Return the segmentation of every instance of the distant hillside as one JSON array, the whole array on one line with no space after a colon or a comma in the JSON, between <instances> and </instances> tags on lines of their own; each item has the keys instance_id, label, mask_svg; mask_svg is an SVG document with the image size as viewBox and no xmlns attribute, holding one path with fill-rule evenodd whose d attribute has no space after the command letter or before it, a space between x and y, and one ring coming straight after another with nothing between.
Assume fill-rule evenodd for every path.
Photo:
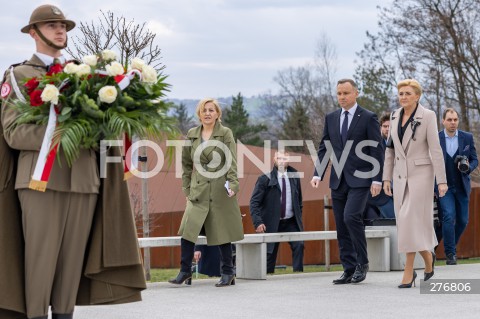
<instances>
[{"instance_id":1,"label":"distant hillside","mask_svg":"<svg viewBox=\"0 0 480 319\"><path fill-rule=\"evenodd\" d=\"M257 117L261 115L259 111L260 111L263 102L261 98L257 97L244 97L244 104L246 109L249 113L252 120ZM172 102L178 105L181 103L185 104L190 115L194 115L196 107L199 101L200 100L188 99L169 99L166 101ZM222 108L222 109L229 108L232 102L232 97L225 98L221 97L217 98Z\"/></svg>"}]
</instances>

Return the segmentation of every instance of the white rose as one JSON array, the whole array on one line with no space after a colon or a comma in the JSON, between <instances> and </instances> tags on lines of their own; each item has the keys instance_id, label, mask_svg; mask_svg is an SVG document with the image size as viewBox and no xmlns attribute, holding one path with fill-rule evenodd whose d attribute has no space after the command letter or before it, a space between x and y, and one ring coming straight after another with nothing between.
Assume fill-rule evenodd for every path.
<instances>
[{"instance_id":1,"label":"white rose","mask_svg":"<svg viewBox=\"0 0 480 319\"><path fill-rule=\"evenodd\" d=\"M75 63L71 62L67 64L66 64L63 70L64 72L68 74L72 74L77 73L78 67Z\"/></svg>"},{"instance_id":2,"label":"white rose","mask_svg":"<svg viewBox=\"0 0 480 319\"><path fill-rule=\"evenodd\" d=\"M115 52L111 50L103 50L101 54L103 59L107 61L114 60L116 60L117 56Z\"/></svg>"},{"instance_id":3,"label":"white rose","mask_svg":"<svg viewBox=\"0 0 480 319\"><path fill-rule=\"evenodd\" d=\"M111 64L107 65L106 66L106 70L108 74L108 75L113 76L121 75L124 74L124 69L122 65L118 62L112 62Z\"/></svg>"},{"instance_id":4,"label":"white rose","mask_svg":"<svg viewBox=\"0 0 480 319\"><path fill-rule=\"evenodd\" d=\"M54 104L58 104L58 101L59 91L55 86L51 84L47 84L44 89L41 95L41 97L42 101L46 102L50 102Z\"/></svg>"},{"instance_id":5,"label":"white rose","mask_svg":"<svg viewBox=\"0 0 480 319\"><path fill-rule=\"evenodd\" d=\"M104 102L110 104L114 102L117 96L117 89L113 86L105 86L99 90L99 98L101 102Z\"/></svg>"},{"instance_id":6,"label":"white rose","mask_svg":"<svg viewBox=\"0 0 480 319\"><path fill-rule=\"evenodd\" d=\"M81 64L77 66L77 69L75 73L80 77L81 76L86 75L91 73L91 67L89 65L85 64Z\"/></svg>"},{"instance_id":7,"label":"white rose","mask_svg":"<svg viewBox=\"0 0 480 319\"><path fill-rule=\"evenodd\" d=\"M148 65L144 65L142 69L142 81L144 82L151 83L155 83L157 80L157 74L156 70L152 67Z\"/></svg>"},{"instance_id":8,"label":"white rose","mask_svg":"<svg viewBox=\"0 0 480 319\"><path fill-rule=\"evenodd\" d=\"M132 59L130 67L133 69L142 70L145 65L145 63L142 59L135 57L137 58Z\"/></svg>"},{"instance_id":9,"label":"white rose","mask_svg":"<svg viewBox=\"0 0 480 319\"><path fill-rule=\"evenodd\" d=\"M97 58L98 59L96 55L87 55L89 56L84 56L82 60L84 63L90 66L96 66L97 62Z\"/></svg>"}]
</instances>

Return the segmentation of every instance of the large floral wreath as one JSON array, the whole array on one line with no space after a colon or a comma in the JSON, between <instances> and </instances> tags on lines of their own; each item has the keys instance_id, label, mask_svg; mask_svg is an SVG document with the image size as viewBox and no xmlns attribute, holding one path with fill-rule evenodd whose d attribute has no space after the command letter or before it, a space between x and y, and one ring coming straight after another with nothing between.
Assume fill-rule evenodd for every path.
<instances>
[{"instance_id":1,"label":"large floral wreath","mask_svg":"<svg viewBox=\"0 0 480 319\"><path fill-rule=\"evenodd\" d=\"M65 65L55 64L48 71L43 77L27 79L24 84L25 101L17 100L13 104L20 114L14 125L29 123L46 125L51 121L53 109L56 121L50 148L61 148L70 167L78 155L81 148L97 148L100 140L117 139L125 134L130 137L147 138L162 138L166 134L174 132L173 120L167 114L170 105L161 100L170 85L165 83L166 76L158 75L155 69L138 58L133 58L126 67L117 61L115 52L106 49L98 54L83 57L82 62L70 62Z\"/></svg>"}]
</instances>

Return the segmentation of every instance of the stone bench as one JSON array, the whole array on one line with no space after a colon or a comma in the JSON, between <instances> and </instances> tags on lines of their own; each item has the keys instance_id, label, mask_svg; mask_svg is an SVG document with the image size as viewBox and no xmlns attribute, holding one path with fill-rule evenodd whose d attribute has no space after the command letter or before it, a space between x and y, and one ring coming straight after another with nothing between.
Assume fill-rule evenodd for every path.
<instances>
[{"instance_id":1,"label":"stone bench","mask_svg":"<svg viewBox=\"0 0 480 319\"><path fill-rule=\"evenodd\" d=\"M236 272L237 278L248 279L266 279L266 243L297 241L328 240L337 240L336 231L305 231L303 232L271 233L253 234L246 234L244 239L233 243L236 245ZM371 271L390 271L390 243L388 230L366 230L367 245L369 260L369 267ZM141 248L152 247L163 247L180 246L180 236L166 237L139 238L139 244ZM198 237L197 244L206 244L206 239L203 235Z\"/></svg>"},{"instance_id":2,"label":"stone bench","mask_svg":"<svg viewBox=\"0 0 480 319\"><path fill-rule=\"evenodd\" d=\"M336 240L337 236L336 231L305 231L303 232L273 233L257 234L247 234L243 240L236 243L236 266L237 278L250 279L266 279L266 243L297 241L328 240ZM389 232L385 230L367 230L366 233L369 261L369 267L371 271L390 271L390 251Z\"/></svg>"}]
</instances>

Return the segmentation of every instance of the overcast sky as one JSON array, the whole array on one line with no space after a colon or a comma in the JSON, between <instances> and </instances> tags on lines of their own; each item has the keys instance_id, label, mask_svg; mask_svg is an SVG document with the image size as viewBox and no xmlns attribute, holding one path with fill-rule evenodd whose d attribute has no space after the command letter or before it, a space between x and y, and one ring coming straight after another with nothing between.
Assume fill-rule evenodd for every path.
<instances>
[{"instance_id":1,"label":"overcast sky","mask_svg":"<svg viewBox=\"0 0 480 319\"><path fill-rule=\"evenodd\" d=\"M387 5L390 1L372 0L130 0L85 0L81 1L61 0L48 1L28 0L2 0L0 19L0 69L4 70L9 65L29 58L34 50L33 40L27 35L20 33L20 29L27 24L32 10L39 5L49 3L59 6L70 20L87 22L98 19L101 10L114 12L118 16L122 15L139 23L147 22L149 29L157 34L156 42L162 49L163 63L167 66L165 73L169 75L168 82L173 86L168 98L187 98L198 99L206 96L227 97L241 92L246 97L270 91L274 93L279 89L272 79L278 71L293 66L302 66L313 60L316 42L322 33L326 34L337 48L339 62L337 78L351 77L354 72L356 52L360 50L366 40L365 32L377 30L377 5ZM75 35L75 28L69 35Z\"/></svg>"}]
</instances>

